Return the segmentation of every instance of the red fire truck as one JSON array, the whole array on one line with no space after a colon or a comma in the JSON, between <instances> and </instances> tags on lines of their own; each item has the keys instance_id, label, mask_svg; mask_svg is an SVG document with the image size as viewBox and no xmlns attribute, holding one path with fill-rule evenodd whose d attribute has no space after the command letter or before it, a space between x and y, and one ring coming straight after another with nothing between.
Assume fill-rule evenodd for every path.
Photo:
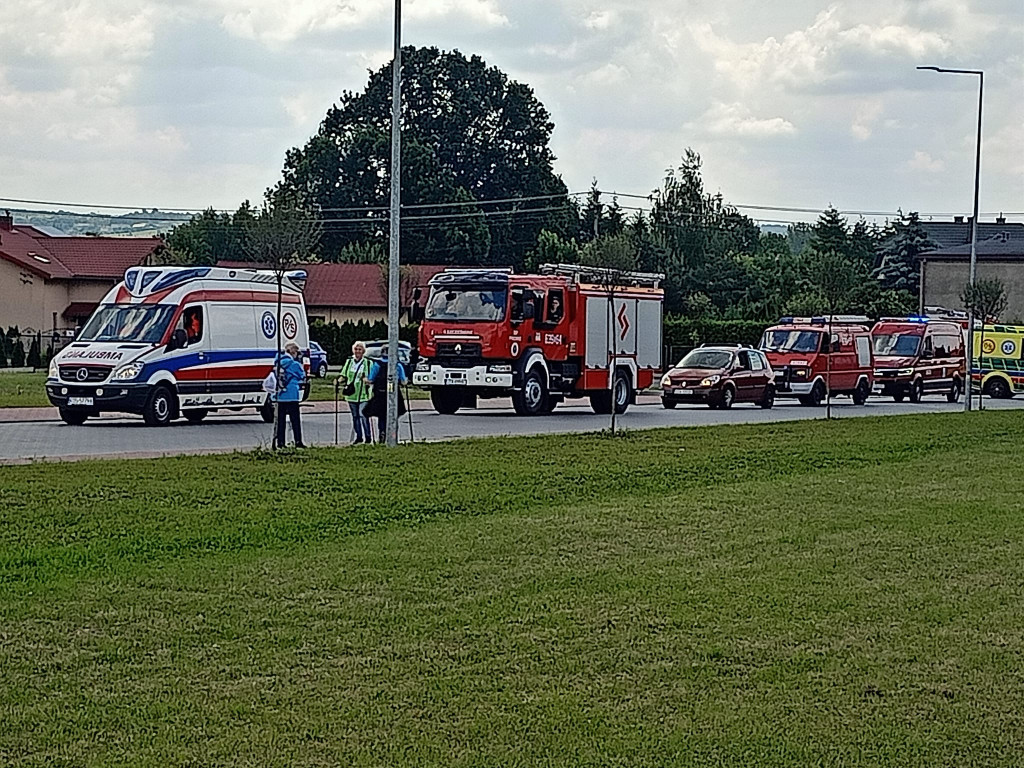
<instances>
[{"instance_id":1,"label":"red fire truck","mask_svg":"<svg viewBox=\"0 0 1024 768\"><path fill-rule=\"evenodd\" d=\"M942 394L951 402L957 402L964 389L966 370L964 337L967 321L963 314L946 310L935 311L930 309L927 315L881 319L871 331L876 364L875 385L878 392L900 402L906 397L912 402L919 402L924 394Z\"/></svg>"},{"instance_id":2,"label":"red fire truck","mask_svg":"<svg viewBox=\"0 0 1024 768\"><path fill-rule=\"evenodd\" d=\"M860 316L837 315L811 318L785 317L764 332L760 346L776 374L776 394L781 397L796 396L803 405L821 405L830 389L832 395L848 394L858 406L864 404L872 391L874 370L869 318Z\"/></svg>"},{"instance_id":3,"label":"red fire truck","mask_svg":"<svg viewBox=\"0 0 1024 768\"><path fill-rule=\"evenodd\" d=\"M661 366L663 293L660 274L640 273L615 274L601 269L559 264L542 266L537 274L518 274L502 269L448 269L432 278L420 329L419 360L412 379L415 384L429 389L435 410L446 415L475 404L476 398L510 396L518 415L548 414L562 399L587 397L596 413L624 412L639 390L651 387Z\"/></svg>"}]
</instances>

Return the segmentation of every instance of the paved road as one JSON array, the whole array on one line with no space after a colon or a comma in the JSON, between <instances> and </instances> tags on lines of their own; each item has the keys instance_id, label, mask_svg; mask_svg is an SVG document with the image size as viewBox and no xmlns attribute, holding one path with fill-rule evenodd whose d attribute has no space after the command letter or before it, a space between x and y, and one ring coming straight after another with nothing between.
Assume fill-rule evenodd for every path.
<instances>
[{"instance_id":1,"label":"paved road","mask_svg":"<svg viewBox=\"0 0 1024 768\"><path fill-rule=\"evenodd\" d=\"M36 459L72 459L118 455L134 457L219 452L269 445L271 428L254 415L212 415L200 426L181 421L164 428L146 427L140 418L100 419L75 428L56 422L16 423L0 424L0 464ZM427 410L413 411L413 430L417 440L442 440L476 436L496 436L597 431L608 427L608 417L594 415L586 405L562 405L549 417L525 418L514 415L507 401L496 400L479 409L462 411L454 416L442 416ZM783 400L768 412L746 404L724 412L696 406L667 410L649 401L631 408L619 421L622 427L630 429L734 423L759 423L822 418L825 408L813 409ZM838 418L962 410L962 405L931 398L920 404L897 404L876 399L859 408L843 397L832 408ZM334 417L332 413L306 413L302 421L308 444L334 444ZM1024 398L1006 401L985 401L988 409L1024 408ZM349 442L351 422L345 412L339 418L341 443ZM409 439L408 417L402 419L402 439Z\"/></svg>"}]
</instances>

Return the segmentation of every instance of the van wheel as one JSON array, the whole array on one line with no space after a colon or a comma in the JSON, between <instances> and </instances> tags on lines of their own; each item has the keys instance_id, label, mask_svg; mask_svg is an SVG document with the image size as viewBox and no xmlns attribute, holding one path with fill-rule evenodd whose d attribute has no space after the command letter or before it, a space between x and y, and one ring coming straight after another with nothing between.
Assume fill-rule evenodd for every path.
<instances>
[{"instance_id":1,"label":"van wheel","mask_svg":"<svg viewBox=\"0 0 1024 768\"><path fill-rule=\"evenodd\" d=\"M913 403L920 403L923 396L923 384L921 379L916 379L911 385L909 392L909 400Z\"/></svg>"},{"instance_id":2,"label":"van wheel","mask_svg":"<svg viewBox=\"0 0 1024 768\"><path fill-rule=\"evenodd\" d=\"M275 422L275 409L273 404L269 400L257 409L264 423L270 424Z\"/></svg>"},{"instance_id":3,"label":"van wheel","mask_svg":"<svg viewBox=\"0 0 1024 768\"><path fill-rule=\"evenodd\" d=\"M824 384L820 381L814 384L811 392L807 395L803 395L799 397L799 401L806 406L820 407L826 398L826 392Z\"/></svg>"},{"instance_id":4,"label":"van wheel","mask_svg":"<svg viewBox=\"0 0 1024 768\"><path fill-rule=\"evenodd\" d=\"M208 414L208 409L190 409L182 412L183 415L188 422L194 424L200 423L205 419Z\"/></svg>"},{"instance_id":5,"label":"van wheel","mask_svg":"<svg viewBox=\"0 0 1024 768\"><path fill-rule=\"evenodd\" d=\"M954 404L960 400L961 390L961 383L958 379L954 379L951 384L950 390L946 393L947 401Z\"/></svg>"},{"instance_id":6,"label":"van wheel","mask_svg":"<svg viewBox=\"0 0 1024 768\"><path fill-rule=\"evenodd\" d=\"M146 424L150 426L167 426L177 415L177 405L175 395L165 386L158 386L152 392L143 410L143 417Z\"/></svg>"},{"instance_id":7,"label":"van wheel","mask_svg":"<svg viewBox=\"0 0 1024 768\"><path fill-rule=\"evenodd\" d=\"M62 421L67 424L73 426L82 426L89 416L88 412L64 408L59 408L59 414Z\"/></svg>"},{"instance_id":8,"label":"van wheel","mask_svg":"<svg viewBox=\"0 0 1024 768\"><path fill-rule=\"evenodd\" d=\"M994 399L1008 399L1012 397L1012 392L1004 380L1000 378L992 378L985 387L985 394Z\"/></svg>"},{"instance_id":9,"label":"van wheel","mask_svg":"<svg viewBox=\"0 0 1024 768\"><path fill-rule=\"evenodd\" d=\"M871 392L870 388L866 381L862 379L858 384L857 387L852 396L853 403L858 406L865 405Z\"/></svg>"},{"instance_id":10,"label":"van wheel","mask_svg":"<svg viewBox=\"0 0 1024 768\"><path fill-rule=\"evenodd\" d=\"M463 392L457 389L453 390L449 388L434 388L430 390L430 397L432 406L437 413L445 415L451 415L456 413L462 405L463 401Z\"/></svg>"},{"instance_id":11,"label":"van wheel","mask_svg":"<svg viewBox=\"0 0 1024 768\"><path fill-rule=\"evenodd\" d=\"M519 415L533 416L543 414L547 405L548 394L541 374L537 368L532 368L524 377L522 388L513 392L512 399L514 410Z\"/></svg>"}]
</instances>

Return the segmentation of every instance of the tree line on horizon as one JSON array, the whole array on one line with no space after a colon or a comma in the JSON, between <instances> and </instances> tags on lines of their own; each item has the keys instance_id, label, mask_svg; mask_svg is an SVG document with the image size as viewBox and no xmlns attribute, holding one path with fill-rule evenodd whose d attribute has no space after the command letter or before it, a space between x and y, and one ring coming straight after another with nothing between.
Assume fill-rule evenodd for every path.
<instances>
[{"instance_id":1,"label":"tree line on horizon","mask_svg":"<svg viewBox=\"0 0 1024 768\"><path fill-rule=\"evenodd\" d=\"M403 50L402 260L407 264L509 266L521 272L544 262L605 263L665 274L666 312L694 317L729 319L767 319L784 314L815 314L828 308L877 316L912 311L918 306L918 254L933 247L914 212L879 227L861 219L851 223L831 207L812 224L791 224L785 235L762 231L755 221L703 186L700 154L687 147L677 167L669 169L644 210L629 210L600 193L597 180L582 201L572 195L554 169L555 158L548 144L555 124L532 90L476 57L427 47ZM207 210L168 233L169 258L177 263L212 264L222 260L256 260L255 234L273 218L310 231L292 240L312 244L299 258L331 262L386 262L388 242L391 63L371 73L362 92L345 91L306 144L287 151L281 178L258 207L246 200L233 214ZM842 284L841 297L827 296Z\"/></svg>"}]
</instances>

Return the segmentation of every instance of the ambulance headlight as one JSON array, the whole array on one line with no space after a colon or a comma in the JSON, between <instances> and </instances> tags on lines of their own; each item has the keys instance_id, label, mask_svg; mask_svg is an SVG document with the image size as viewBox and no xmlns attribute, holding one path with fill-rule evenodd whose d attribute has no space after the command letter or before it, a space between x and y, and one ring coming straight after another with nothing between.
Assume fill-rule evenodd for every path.
<instances>
[{"instance_id":1,"label":"ambulance headlight","mask_svg":"<svg viewBox=\"0 0 1024 768\"><path fill-rule=\"evenodd\" d=\"M56 360L52 360L49 362L48 373L48 378L58 378L58 368Z\"/></svg>"},{"instance_id":2,"label":"ambulance headlight","mask_svg":"<svg viewBox=\"0 0 1024 768\"><path fill-rule=\"evenodd\" d=\"M144 366L142 362L134 362L117 369L113 375L112 380L119 381L126 381L136 379L141 373Z\"/></svg>"}]
</instances>

